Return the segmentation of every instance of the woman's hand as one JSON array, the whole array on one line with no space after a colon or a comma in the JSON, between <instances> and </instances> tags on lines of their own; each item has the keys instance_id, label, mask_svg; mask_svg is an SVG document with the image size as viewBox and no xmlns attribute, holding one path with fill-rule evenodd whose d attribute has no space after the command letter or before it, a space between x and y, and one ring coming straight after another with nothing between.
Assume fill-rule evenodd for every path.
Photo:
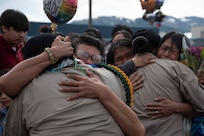
<instances>
[{"instance_id":1,"label":"woman's hand","mask_svg":"<svg viewBox=\"0 0 204 136\"><path fill-rule=\"evenodd\" d=\"M86 71L86 72L88 76L89 77L85 77L80 75L69 74L67 75L68 77L73 79L74 80L66 81L62 81L58 84L61 86L60 91L63 92L78 92L77 94L68 98L68 100L73 100L82 97L95 98L99 98L101 91L103 94L103 92L105 93L106 88L109 88L104 84L103 83L99 78L98 76L97 76L93 73L87 70Z\"/></svg>"},{"instance_id":2,"label":"woman's hand","mask_svg":"<svg viewBox=\"0 0 204 136\"><path fill-rule=\"evenodd\" d=\"M204 85L204 72L200 72L198 76L199 80L198 79L198 83Z\"/></svg>"},{"instance_id":3,"label":"woman's hand","mask_svg":"<svg viewBox=\"0 0 204 136\"><path fill-rule=\"evenodd\" d=\"M147 110L147 114L151 116L152 120L153 119L159 118L164 116L168 116L175 112L176 105L175 107L175 104L177 103L165 97L157 97L156 99L155 97L155 102L153 103L149 103L145 106L145 110Z\"/></svg>"},{"instance_id":4,"label":"woman's hand","mask_svg":"<svg viewBox=\"0 0 204 136\"><path fill-rule=\"evenodd\" d=\"M138 89L143 87L144 85L143 86L144 78L142 76L142 74L141 74L136 71L134 73L129 76L130 82L131 80L132 86L134 91L138 90Z\"/></svg>"},{"instance_id":5,"label":"woman's hand","mask_svg":"<svg viewBox=\"0 0 204 136\"><path fill-rule=\"evenodd\" d=\"M155 62L154 58L155 59L158 58L154 55L150 53L145 53L143 54L136 54L132 59L136 67L139 68L144 66Z\"/></svg>"}]
</instances>

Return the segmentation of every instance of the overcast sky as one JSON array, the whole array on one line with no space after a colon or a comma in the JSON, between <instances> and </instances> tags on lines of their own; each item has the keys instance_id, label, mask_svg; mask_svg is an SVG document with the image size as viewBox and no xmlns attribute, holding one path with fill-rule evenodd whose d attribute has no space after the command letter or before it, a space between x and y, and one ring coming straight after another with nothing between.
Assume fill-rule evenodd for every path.
<instances>
[{"instance_id":1,"label":"overcast sky","mask_svg":"<svg viewBox=\"0 0 204 136\"><path fill-rule=\"evenodd\" d=\"M134 19L142 17L144 10L142 10L139 0L92 0L92 17L95 18L99 16L113 16L122 17L135 20ZM181 18L189 16L193 16L202 17L204 18L204 0L165 0L164 4L161 10L164 14L176 17L177 18ZM22 11L27 16L30 21L41 22L50 22L46 15L45 14L43 8L43 0L0 0L0 13L9 8L16 9ZM89 0L78 0L78 6L77 11L75 15L72 20L68 21L71 22L75 20L88 19L88 12Z\"/></svg>"}]
</instances>

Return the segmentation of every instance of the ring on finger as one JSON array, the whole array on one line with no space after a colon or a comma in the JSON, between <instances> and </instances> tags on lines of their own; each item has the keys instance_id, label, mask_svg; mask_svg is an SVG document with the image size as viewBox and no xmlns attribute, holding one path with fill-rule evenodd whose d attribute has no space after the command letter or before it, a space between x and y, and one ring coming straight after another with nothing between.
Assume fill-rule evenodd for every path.
<instances>
[{"instance_id":1,"label":"ring on finger","mask_svg":"<svg viewBox=\"0 0 204 136\"><path fill-rule=\"evenodd\" d=\"M155 111L156 114L160 113L158 112L160 111Z\"/></svg>"}]
</instances>

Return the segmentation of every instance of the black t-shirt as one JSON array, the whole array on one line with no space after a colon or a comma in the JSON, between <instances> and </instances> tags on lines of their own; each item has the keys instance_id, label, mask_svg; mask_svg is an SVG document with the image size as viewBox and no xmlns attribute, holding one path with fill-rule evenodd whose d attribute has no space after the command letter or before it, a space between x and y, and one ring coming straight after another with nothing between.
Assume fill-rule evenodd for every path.
<instances>
[{"instance_id":1,"label":"black t-shirt","mask_svg":"<svg viewBox=\"0 0 204 136\"><path fill-rule=\"evenodd\" d=\"M129 76L134 72L137 70L137 69L133 61L131 59L129 60L125 63L117 67L119 67L122 71L123 69L124 73L126 73L127 76Z\"/></svg>"}]
</instances>

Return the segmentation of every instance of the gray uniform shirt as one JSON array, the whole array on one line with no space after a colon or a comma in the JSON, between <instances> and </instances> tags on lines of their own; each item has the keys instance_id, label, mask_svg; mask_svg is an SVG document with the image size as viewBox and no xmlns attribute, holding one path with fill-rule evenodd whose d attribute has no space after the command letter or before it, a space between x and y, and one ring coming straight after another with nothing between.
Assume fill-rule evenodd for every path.
<instances>
[{"instance_id":1,"label":"gray uniform shirt","mask_svg":"<svg viewBox=\"0 0 204 136\"><path fill-rule=\"evenodd\" d=\"M67 97L75 94L75 92L67 93L63 93L58 90L59 89L58 82L61 80L71 80L66 77L65 73L72 73L79 74L85 76L83 69L88 69L92 71L98 75L104 83L108 85L116 94L120 98L125 102L125 93L121 83L117 77L111 72L103 68L93 68L87 65L79 65L78 69L73 68L75 67L61 69L59 72L47 72L39 76L33 80L30 84L26 86L18 97L14 101L10 107L6 125L5 134L7 136L27 136L25 135L34 136L112 136L124 136L124 135L120 128L113 118L106 109L101 103L98 99L82 98L77 99L72 101L66 101Z\"/></svg>"},{"instance_id":2,"label":"gray uniform shirt","mask_svg":"<svg viewBox=\"0 0 204 136\"><path fill-rule=\"evenodd\" d=\"M142 74L145 79L144 83L144 87L134 92L134 104L133 109L137 114L144 126L146 130L146 136L183 136L183 115L174 113L169 116L162 117L157 119L153 120L145 113L148 112L144 110L145 104L154 102L154 98L161 96L163 96L177 102L183 102L186 100L191 103L196 110L200 112L204 112L204 91L199 85L197 76L187 67L179 62L169 60L157 59L155 63L146 66L141 68L138 68L138 72Z\"/></svg>"}]
</instances>

